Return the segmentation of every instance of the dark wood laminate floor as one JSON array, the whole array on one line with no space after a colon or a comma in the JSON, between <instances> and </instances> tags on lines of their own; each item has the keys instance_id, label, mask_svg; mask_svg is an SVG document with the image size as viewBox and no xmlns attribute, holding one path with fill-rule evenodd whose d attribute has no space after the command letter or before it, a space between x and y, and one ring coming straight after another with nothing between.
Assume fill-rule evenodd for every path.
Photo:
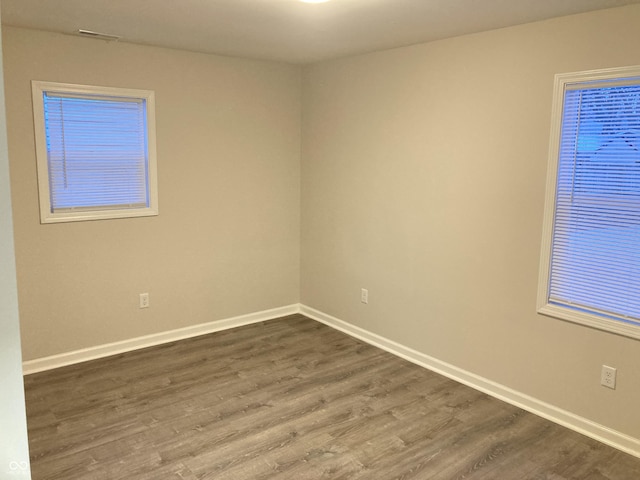
<instances>
[{"instance_id":1,"label":"dark wood laminate floor","mask_svg":"<svg viewBox=\"0 0 640 480\"><path fill-rule=\"evenodd\" d=\"M640 480L640 459L623 453L405 361L309 319L298 315L27 376L25 382L33 479L223 480L268 479L473 479L543 479Z\"/></svg>"}]
</instances>

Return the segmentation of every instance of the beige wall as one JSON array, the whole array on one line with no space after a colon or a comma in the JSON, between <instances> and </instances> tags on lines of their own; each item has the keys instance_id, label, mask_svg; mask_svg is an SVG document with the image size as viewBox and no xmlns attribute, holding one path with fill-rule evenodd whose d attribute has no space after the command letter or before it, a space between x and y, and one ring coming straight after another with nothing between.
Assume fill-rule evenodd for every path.
<instances>
[{"instance_id":1,"label":"beige wall","mask_svg":"<svg viewBox=\"0 0 640 480\"><path fill-rule=\"evenodd\" d=\"M5 74L18 281L24 360L32 359L296 303L299 299L299 224L300 68L288 65L228 58L5 27ZM156 92L156 109L160 215L156 217L42 225L39 221L30 81L35 80L149 89ZM138 309L138 293L150 292L151 307L147 310Z\"/></svg>"},{"instance_id":2,"label":"beige wall","mask_svg":"<svg viewBox=\"0 0 640 480\"><path fill-rule=\"evenodd\" d=\"M640 6L634 6L559 19L318 64L305 68L303 76L302 227L302 303L464 369L640 439L640 383L637 378L640 342L535 314L553 79L555 73L640 64ZM614 391L599 386L600 366L604 363L618 368L618 388ZM369 288L369 305L360 304L361 287Z\"/></svg>"}]
</instances>

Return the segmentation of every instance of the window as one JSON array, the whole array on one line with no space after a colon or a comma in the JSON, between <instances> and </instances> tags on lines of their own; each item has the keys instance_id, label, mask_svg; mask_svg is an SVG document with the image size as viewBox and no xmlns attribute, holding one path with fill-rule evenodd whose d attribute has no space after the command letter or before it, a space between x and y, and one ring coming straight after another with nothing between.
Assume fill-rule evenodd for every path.
<instances>
[{"instance_id":1,"label":"window","mask_svg":"<svg viewBox=\"0 0 640 480\"><path fill-rule=\"evenodd\" d=\"M32 85L41 222L47 223L157 215L154 97L154 93L150 91L51 83L34 81Z\"/></svg>"},{"instance_id":2,"label":"window","mask_svg":"<svg viewBox=\"0 0 640 480\"><path fill-rule=\"evenodd\" d=\"M538 312L640 339L640 67L556 75L540 278L538 297Z\"/></svg>"}]
</instances>

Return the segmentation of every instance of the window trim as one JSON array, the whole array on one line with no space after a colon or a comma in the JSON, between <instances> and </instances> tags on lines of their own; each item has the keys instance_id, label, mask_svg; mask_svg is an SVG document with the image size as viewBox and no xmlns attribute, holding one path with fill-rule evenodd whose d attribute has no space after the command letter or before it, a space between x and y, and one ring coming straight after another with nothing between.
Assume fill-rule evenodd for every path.
<instances>
[{"instance_id":1,"label":"window trim","mask_svg":"<svg viewBox=\"0 0 640 480\"><path fill-rule=\"evenodd\" d=\"M33 80L32 85L32 92L35 136L36 158L39 198L40 218L41 224L52 223L150 216L158 215L155 107L155 95L153 91L146 90L84 85L39 81ZM88 95L117 98L145 99L146 110L147 144L147 174L149 205L141 208L113 209L97 209L84 208L76 211L68 210L52 212L50 197L49 171L44 112L44 103L43 96L45 92L52 92L79 96Z\"/></svg>"},{"instance_id":2,"label":"window trim","mask_svg":"<svg viewBox=\"0 0 640 480\"><path fill-rule=\"evenodd\" d=\"M609 316L605 313L598 315L548 302L549 293L553 234L555 226L555 214L560 148L564 106L565 92L569 90L600 83L604 83L608 86L617 86L626 79L636 78L640 80L640 66L625 67L560 74L555 74L547 173L547 177L538 286L537 305L537 313L636 339L640 339L640 325L631 321L627 322L617 317Z\"/></svg>"}]
</instances>

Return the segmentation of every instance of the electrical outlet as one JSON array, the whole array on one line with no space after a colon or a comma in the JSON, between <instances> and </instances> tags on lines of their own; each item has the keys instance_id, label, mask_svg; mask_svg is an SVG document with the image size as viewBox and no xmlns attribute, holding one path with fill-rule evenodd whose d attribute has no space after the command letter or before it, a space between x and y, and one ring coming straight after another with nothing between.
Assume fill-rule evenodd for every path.
<instances>
[{"instance_id":1,"label":"electrical outlet","mask_svg":"<svg viewBox=\"0 0 640 480\"><path fill-rule=\"evenodd\" d=\"M361 302L365 304L368 304L368 296L369 294L367 289L362 288L361 291Z\"/></svg>"},{"instance_id":2,"label":"electrical outlet","mask_svg":"<svg viewBox=\"0 0 640 480\"><path fill-rule=\"evenodd\" d=\"M601 385L611 389L615 389L616 385L616 381L617 369L606 365L602 365L601 376Z\"/></svg>"},{"instance_id":3,"label":"electrical outlet","mask_svg":"<svg viewBox=\"0 0 640 480\"><path fill-rule=\"evenodd\" d=\"M139 308L148 308L150 305L149 293L141 293L139 296Z\"/></svg>"}]
</instances>

